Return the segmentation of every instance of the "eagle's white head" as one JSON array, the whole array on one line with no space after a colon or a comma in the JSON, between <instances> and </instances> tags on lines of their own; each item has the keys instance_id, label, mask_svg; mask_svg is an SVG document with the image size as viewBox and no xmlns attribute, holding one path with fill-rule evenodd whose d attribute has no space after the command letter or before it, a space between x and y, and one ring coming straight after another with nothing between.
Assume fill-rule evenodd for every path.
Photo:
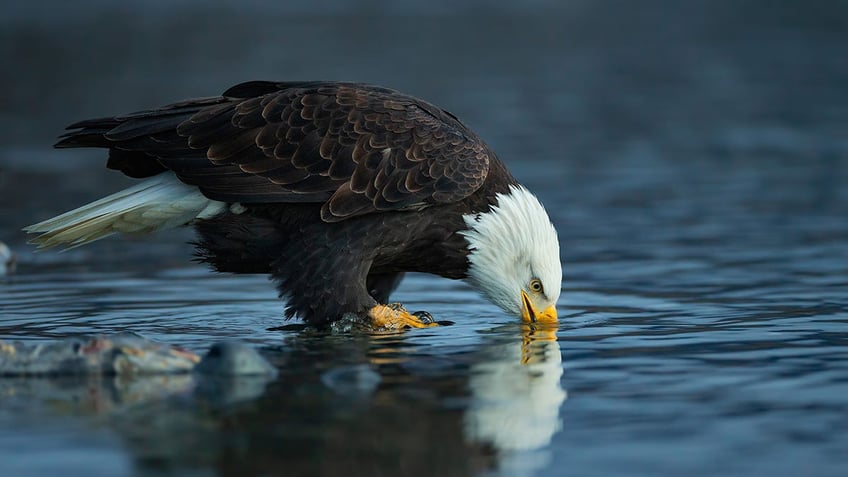
<instances>
[{"instance_id":1,"label":"eagle's white head","mask_svg":"<svg viewBox=\"0 0 848 477\"><path fill-rule=\"evenodd\" d=\"M521 317L527 322L553 322L557 320L556 303L560 295L562 275L557 234L544 208L536 197L521 185L511 186L509 192L497 195L497 203L489 212L465 215L464 219L469 229L462 232L470 247L468 281L479 290L484 296L507 312Z\"/></svg>"}]
</instances>

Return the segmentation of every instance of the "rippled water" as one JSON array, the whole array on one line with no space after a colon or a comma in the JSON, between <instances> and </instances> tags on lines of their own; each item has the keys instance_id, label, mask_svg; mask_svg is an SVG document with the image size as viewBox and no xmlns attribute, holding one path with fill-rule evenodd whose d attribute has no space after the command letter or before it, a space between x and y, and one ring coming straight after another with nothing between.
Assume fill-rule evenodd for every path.
<instances>
[{"instance_id":1,"label":"rippled water","mask_svg":"<svg viewBox=\"0 0 848 477\"><path fill-rule=\"evenodd\" d=\"M816 11L795 2L612 2L534 2L534 11L498 7L483 15L475 2L364 4L325 1L303 9L253 2L241 9L189 1L173 11L164 3L117 8L92 0L86 10L13 8L0 36L3 54L21 67L21 76L0 78L8 92L0 116L0 238L19 253L18 274L0 281L0 339L43 341L86 333L133 330L153 339L202 351L211 341L234 337L255 344L281 371L271 383L237 382L211 391L177 376L136 381L105 379L1 379L0 384L0 475L622 475L845 475L848 447L848 149L847 13L841 2L825 3ZM330 335L281 324L282 305L266 278L214 275L190 262L189 231L173 232L149 242L110 240L62 254L33 254L19 228L126 185L85 154L45 148L64 124L83 117L133 110L192 95L214 94L233 82L256 77L359 79L396 86L446 106L475 128L548 207L561 235L564 278L559 329L524 329L460 283L419 275L408 277L395 297L412 309L425 309L454 326L383 335Z\"/></svg>"}]
</instances>

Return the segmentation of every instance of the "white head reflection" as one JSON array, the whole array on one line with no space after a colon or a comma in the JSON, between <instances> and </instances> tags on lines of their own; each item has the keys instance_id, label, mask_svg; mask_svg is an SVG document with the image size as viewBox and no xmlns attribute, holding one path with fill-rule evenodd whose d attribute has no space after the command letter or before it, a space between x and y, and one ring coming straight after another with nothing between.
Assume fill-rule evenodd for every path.
<instances>
[{"instance_id":1,"label":"white head reflection","mask_svg":"<svg viewBox=\"0 0 848 477\"><path fill-rule=\"evenodd\" d=\"M561 425L559 410L567 395L561 385L562 367L561 351L556 338L556 329L539 329L524 325L520 339L488 348L486 358L473 365L470 383L472 402L465 415L464 422L466 437L473 442L491 445L500 452L525 451L539 449L549 444Z\"/></svg>"}]
</instances>

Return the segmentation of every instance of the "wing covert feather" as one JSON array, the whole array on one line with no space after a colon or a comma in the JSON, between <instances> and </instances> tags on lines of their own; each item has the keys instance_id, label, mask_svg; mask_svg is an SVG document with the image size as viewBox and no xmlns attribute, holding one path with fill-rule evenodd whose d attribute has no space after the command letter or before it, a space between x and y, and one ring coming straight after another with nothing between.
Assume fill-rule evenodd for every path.
<instances>
[{"instance_id":1,"label":"wing covert feather","mask_svg":"<svg viewBox=\"0 0 848 477\"><path fill-rule=\"evenodd\" d=\"M186 183L198 186L211 199L250 202L323 202L322 219L331 222L374 212L413 209L458 201L474 193L486 181L492 154L486 145L454 116L430 104L389 89L363 84L324 82L302 83L278 83L255 81L233 86L220 97L181 102L154 110L73 125L83 130L68 133L58 147L96 145L94 135L104 138L107 146L120 151L111 167L147 173L161 166L142 168L125 165L144 156L173 171Z\"/></svg>"}]
</instances>

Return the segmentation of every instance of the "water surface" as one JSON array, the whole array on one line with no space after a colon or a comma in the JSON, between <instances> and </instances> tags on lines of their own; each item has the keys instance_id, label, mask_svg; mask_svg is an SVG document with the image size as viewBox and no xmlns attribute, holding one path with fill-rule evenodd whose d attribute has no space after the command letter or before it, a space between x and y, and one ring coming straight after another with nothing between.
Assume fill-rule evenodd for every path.
<instances>
[{"instance_id":1,"label":"water surface","mask_svg":"<svg viewBox=\"0 0 848 477\"><path fill-rule=\"evenodd\" d=\"M177 377L134 382L112 379L0 379L0 474L5 475L684 475L845 475L848 446L848 187L848 81L846 9L841 2L821 2L816 10L793 2L574 2L533 2L532 10L470 2L436 2L425 8L409 2L320 2L300 9L250 2L237 9L217 2L112 6L93 0L71 10L60 1L47 10L13 7L0 34L3 55L20 69L0 79L7 93L0 107L0 237L19 253L19 274L0 281L0 338L39 342L85 333L108 333L131 329L146 337L203 351L214 340L236 338L255 344L281 371L272 382L234 382L211 393ZM84 117L135 110L188 96L216 94L232 83L251 78L335 78L380 82L414 93L452 110L489 141L520 179L547 203L563 244L564 281L558 330L524 329L461 283L421 275L409 276L395 297L412 309L425 309L454 326L375 336L328 334L281 325L282 306L267 278L214 275L190 261L190 231L172 232L151 240L109 240L62 254L33 254L18 229L128 184L100 168L101 154L50 150L47 146L63 125Z\"/></svg>"}]
</instances>

